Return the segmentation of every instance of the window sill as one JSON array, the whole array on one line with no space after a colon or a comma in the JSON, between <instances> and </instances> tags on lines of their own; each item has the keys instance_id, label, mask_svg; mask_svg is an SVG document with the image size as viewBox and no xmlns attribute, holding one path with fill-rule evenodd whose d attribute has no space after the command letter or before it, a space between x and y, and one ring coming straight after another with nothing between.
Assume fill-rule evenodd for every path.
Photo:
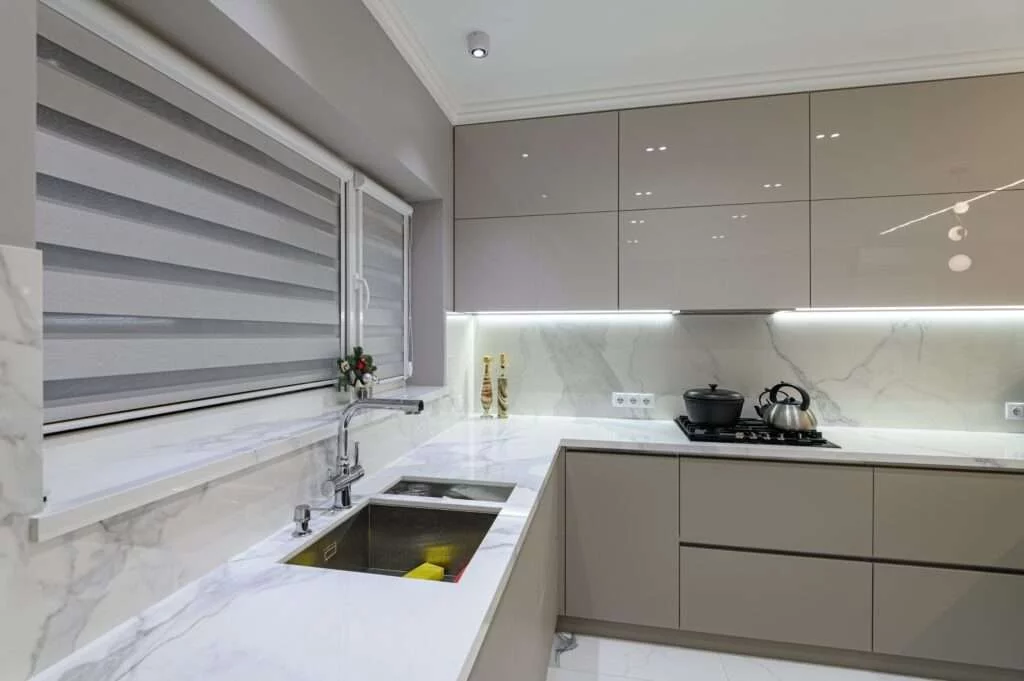
<instances>
[{"instance_id":1,"label":"window sill","mask_svg":"<svg viewBox=\"0 0 1024 681\"><path fill-rule=\"evenodd\" d=\"M30 518L30 536L33 541L43 542L288 455L300 449L337 436L337 414L343 405L331 404L335 394L330 390L278 397L155 419L153 423L137 422L47 438L44 442L44 468L49 500L43 511ZM447 388L411 386L387 396L404 396L433 402L449 394ZM355 420L356 427L398 416L394 413L371 412Z\"/></svg>"}]
</instances>

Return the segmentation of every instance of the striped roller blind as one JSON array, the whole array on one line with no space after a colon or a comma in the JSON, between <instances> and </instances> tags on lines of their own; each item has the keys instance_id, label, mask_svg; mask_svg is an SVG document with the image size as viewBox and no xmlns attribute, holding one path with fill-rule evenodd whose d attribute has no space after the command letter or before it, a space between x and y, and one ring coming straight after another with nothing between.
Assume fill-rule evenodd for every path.
<instances>
[{"instance_id":1,"label":"striped roller blind","mask_svg":"<svg viewBox=\"0 0 1024 681\"><path fill-rule=\"evenodd\" d=\"M381 381L407 377L408 300L407 291L407 217L363 191L361 195L362 253L362 274L365 288L364 309L362 323L362 343L373 356L378 369L377 376Z\"/></svg>"},{"instance_id":2,"label":"striped roller blind","mask_svg":"<svg viewBox=\"0 0 1024 681\"><path fill-rule=\"evenodd\" d=\"M163 75L94 38L92 43L60 44L42 36L38 40L37 240L44 257L45 420L53 422L324 380L336 375L335 359L339 353L339 179Z\"/></svg>"}]
</instances>

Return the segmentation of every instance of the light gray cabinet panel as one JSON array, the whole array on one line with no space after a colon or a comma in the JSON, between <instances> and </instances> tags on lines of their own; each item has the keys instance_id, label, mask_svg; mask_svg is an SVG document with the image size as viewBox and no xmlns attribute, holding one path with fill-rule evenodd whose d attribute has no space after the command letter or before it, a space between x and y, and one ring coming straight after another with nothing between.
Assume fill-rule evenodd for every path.
<instances>
[{"instance_id":1,"label":"light gray cabinet panel","mask_svg":"<svg viewBox=\"0 0 1024 681\"><path fill-rule=\"evenodd\" d=\"M680 629L748 638L866 651L871 650L871 563L683 547L680 551Z\"/></svg>"},{"instance_id":2,"label":"light gray cabinet panel","mask_svg":"<svg viewBox=\"0 0 1024 681\"><path fill-rule=\"evenodd\" d=\"M970 199L971 194L958 194L822 201L812 202L812 304L819 307L862 306L1013 305L1024 303L1022 288L1009 284L1019 273L1019 255L1024 249L1024 230L1019 229L1021 215L1024 211L1024 191L1007 191L972 202L967 213L957 216L951 209L959 201ZM958 242L950 239L950 230L961 225L967 229ZM881 233L902 225L906 225L888 234Z\"/></svg>"},{"instance_id":3,"label":"light gray cabinet panel","mask_svg":"<svg viewBox=\"0 0 1024 681\"><path fill-rule=\"evenodd\" d=\"M1024 670L1024 576L896 565L876 565L874 579L874 651L884 653L930 659Z\"/></svg>"},{"instance_id":4,"label":"light gray cabinet panel","mask_svg":"<svg viewBox=\"0 0 1024 681\"><path fill-rule=\"evenodd\" d=\"M745 310L807 307L810 303L810 256L809 205L806 201L788 203L631 211L620 213L620 304L623 309Z\"/></svg>"},{"instance_id":5,"label":"light gray cabinet panel","mask_svg":"<svg viewBox=\"0 0 1024 681\"><path fill-rule=\"evenodd\" d=\"M523 545L469 676L469 681L545 681L560 603L561 552L560 539L561 528L559 509L563 486L560 464L556 463L556 468L547 484L525 537Z\"/></svg>"},{"instance_id":6,"label":"light gray cabinet panel","mask_svg":"<svg viewBox=\"0 0 1024 681\"><path fill-rule=\"evenodd\" d=\"M680 537L682 542L867 557L872 553L872 469L842 466L746 461L738 462L682 458L680 466Z\"/></svg>"},{"instance_id":7,"label":"light gray cabinet panel","mask_svg":"<svg viewBox=\"0 0 1024 681\"><path fill-rule=\"evenodd\" d=\"M458 311L612 310L617 308L617 216L614 212L552 216L544 216L455 221L454 248L454 269L455 305Z\"/></svg>"},{"instance_id":8,"label":"light gray cabinet panel","mask_svg":"<svg viewBox=\"0 0 1024 681\"><path fill-rule=\"evenodd\" d=\"M808 138L808 94L797 94L621 111L620 122L621 209L631 209L802 200L809 199Z\"/></svg>"},{"instance_id":9,"label":"light gray cabinet panel","mask_svg":"<svg viewBox=\"0 0 1024 681\"><path fill-rule=\"evenodd\" d=\"M678 626L678 462L676 458L582 452L567 452L566 460L566 616L673 629Z\"/></svg>"},{"instance_id":10,"label":"light gray cabinet panel","mask_svg":"<svg viewBox=\"0 0 1024 681\"><path fill-rule=\"evenodd\" d=\"M1024 178L1024 137L1019 126L1024 107L1024 74L1009 75L821 92L811 94L812 180L813 198L862 197L989 190Z\"/></svg>"},{"instance_id":11,"label":"light gray cabinet panel","mask_svg":"<svg viewBox=\"0 0 1024 681\"><path fill-rule=\"evenodd\" d=\"M1024 475L969 472L885 469L876 469L875 474L875 556L881 558L949 564L986 566L1024 570Z\"/></svg>"},{"instance_id":12,"label":"light gray cabinet panel","mask_svg":"<svg viewBox=\"0 0 1024 681\"><path fill-rule=\"evenodd\" d=\"M617 168L617 112L609 112L455 127L454 134L455 218L498 217L616 210L618 185Z\"/></svg>"}]
</instances>

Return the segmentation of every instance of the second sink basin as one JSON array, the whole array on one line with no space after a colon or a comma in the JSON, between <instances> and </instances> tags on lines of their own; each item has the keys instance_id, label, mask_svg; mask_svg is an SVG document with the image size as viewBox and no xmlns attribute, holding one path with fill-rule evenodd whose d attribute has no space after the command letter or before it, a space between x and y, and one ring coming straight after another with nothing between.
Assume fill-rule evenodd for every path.
<instances>
[{"instance_id":1,"label":"second sink basin","mask_svg":"<svg viewBox=\"0 0 1024 681\"><path fill-rule=\"evenodd\" d=\"M469 563L495 519L497 512L440 509L371 503L287 560L287 564L348 571L367 572L398 577L428 561L445 569L444 581L453 581Z\"/></svg>"},{"instance_id":2,"label":"second sink basin","mask_svg":"<svg viewBox=\"0 0 1024 681\"><path fill-rule=\"evenodd\" d=\"M495 502L502 503L507 501L513 490L514 485L492 483L470 482L456 482L436 479L418 478L404 478L385 491L385 495L398 495L417 496L461 500Z\"/></svg>"}]
</instances>

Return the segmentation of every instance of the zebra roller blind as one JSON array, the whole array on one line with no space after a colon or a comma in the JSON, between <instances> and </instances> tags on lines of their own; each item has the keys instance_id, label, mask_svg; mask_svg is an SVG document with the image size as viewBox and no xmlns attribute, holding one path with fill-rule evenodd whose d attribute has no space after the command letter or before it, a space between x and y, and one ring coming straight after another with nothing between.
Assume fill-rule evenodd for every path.
<instances>
[{"instance_id":1,"label":"zebra roller blind","mask_svg":"<svg viewBox=\"0 0 1024 681\"><path fill-rule=\"evenodd\" d=\"M378 368L377 377L383 381L408 378L408 273L407 269L408 243L408 217L365 192L360 192L362 261L361 266L363 307L361 342L372 355Z\"/></svg>"},{"instance_id":2,"label":"zebra roller blind","mask_svg":"<svg viewBox=\"0 0 1024 681\"><path fill-rule=\"evenodd\" d=\"M60 45L61 35L38 38L37 240L44 257L44 389L46 422L51 422L332 379L339 350L339 179L203 98L98 39L68 32Z\"/></svg>"}]
</instances>

